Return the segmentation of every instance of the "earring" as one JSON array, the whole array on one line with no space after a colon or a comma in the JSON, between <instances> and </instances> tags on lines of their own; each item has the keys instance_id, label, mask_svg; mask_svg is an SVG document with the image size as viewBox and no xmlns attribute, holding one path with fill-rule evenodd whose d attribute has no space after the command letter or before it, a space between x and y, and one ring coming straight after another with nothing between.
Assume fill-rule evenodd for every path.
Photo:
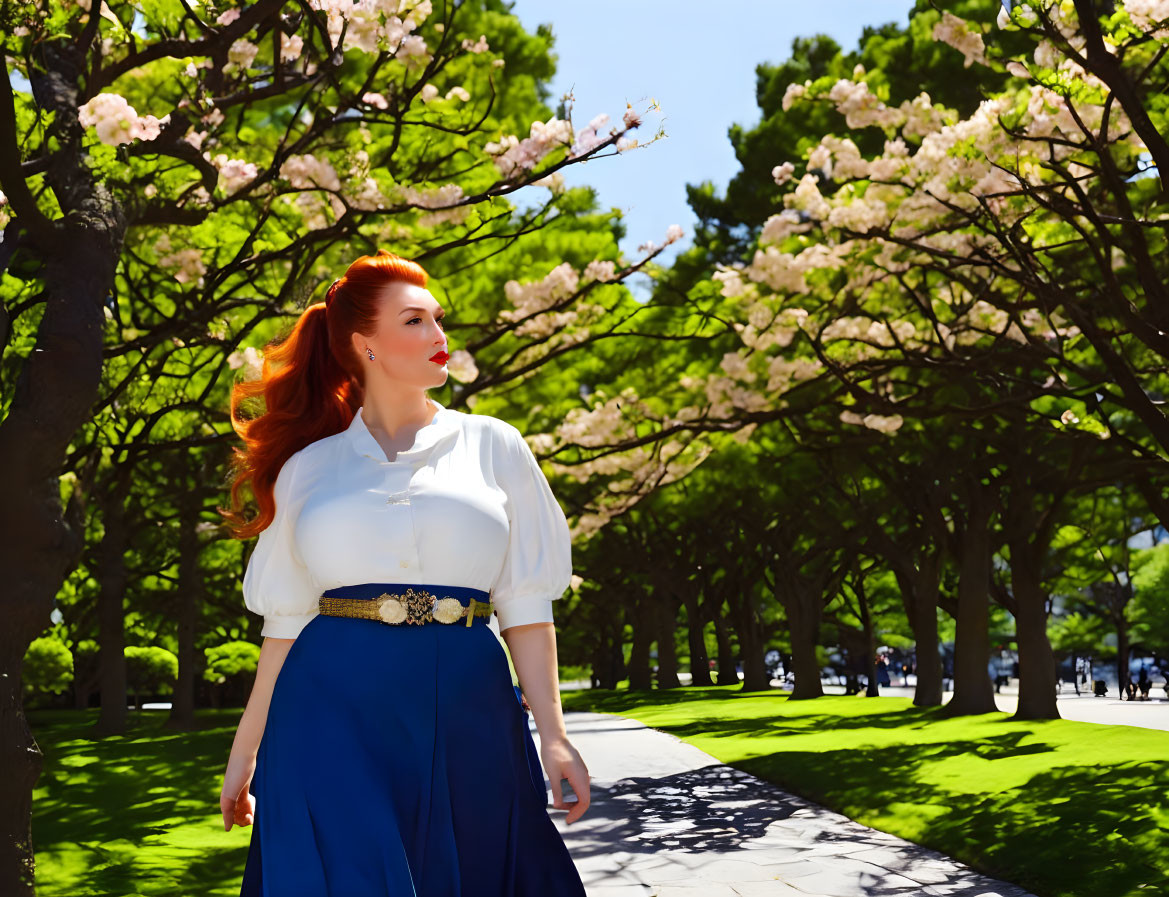
<instances>
[{"instance_id":1,"label":"earring","mask_svg":"<svg viewBox=\"0 0 1169 897\"><path fill-rule=\"evenodd\" d=\"M374 360L375 358L374 354L373 354L371 349L367 347L367 353L370 360Z\"/></svg>"}]
</instances>

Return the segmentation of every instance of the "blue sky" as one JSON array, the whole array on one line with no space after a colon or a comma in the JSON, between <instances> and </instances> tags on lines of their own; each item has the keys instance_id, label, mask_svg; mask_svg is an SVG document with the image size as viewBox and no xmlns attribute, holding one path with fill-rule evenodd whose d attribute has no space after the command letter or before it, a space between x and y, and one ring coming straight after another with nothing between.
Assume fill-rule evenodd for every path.
<instances>
[{"instance_id":1,"label":"blue sky","mask_svg":"<svg viewBox=\"0 0 1169 897\"><path fill-rule=\"evenodd\" d=\"M733 122L749 127L760 120L754 98L756 65L763 62L777 63L789 57L793 37L818 33L830 34L846 49L855 47L864 25L906 21L912 0L723 0L717 4L658 0L593 0L588 4L546 0L514 0L510 8L530 33L541 23L551 24L558 71L551 84L554 99L570 90L574 93L573 124L579 130L601 111L610 114L609 126L619 123L627 102L642 112L656 99L662 112L644 115L642 126L630 133L645 144L663 124L667 136L649 146L567 167L561 170L569 186L590 184L596 188L600 207L623 209L628 234L620 246L629 260L642 257L636 248L648 239L661 246L669 225L680 224L684 237L667 248L656 261L667 264L692 242L695 220L686 202L685 184L712 181L720 194L739 167L726 133ZM635 294L644 299L643 279L626 282Z\"/></svg>"}]
</instances>

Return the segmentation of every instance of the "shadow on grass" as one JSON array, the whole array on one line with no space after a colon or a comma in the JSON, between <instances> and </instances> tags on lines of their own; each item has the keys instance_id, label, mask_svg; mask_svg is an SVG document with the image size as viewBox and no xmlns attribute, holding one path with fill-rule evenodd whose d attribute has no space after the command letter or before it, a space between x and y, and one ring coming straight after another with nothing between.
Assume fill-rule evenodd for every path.
<instances>
[{"instance_id":1,"label":"shadow on grass","mask_svg":"<svg viewBox=\"0 0 1169 897\"><path fill-rule=\"evenodd\" d=\"M933 811L912 840L951 855L989 875L1014 882L1040 895L1110 895L1169 893L1165 851L1167 830L1157 825L1156 814L1169 812L1169 775L1161 762L1127 763L1108 768L1062 766L1032 775L1024 787L995 791L991 781L981 794L964 794L923 781L920 768L941 758L977 753L983 756L1015 756L1015 737L1005 736L985 742L897 746L874 749L856 748L826 752L774 753L735 765L759 777L797 790L803 795L845 815L882 829L898 812L913 813L910 805L930 807Z\"/></svg>"},{"instance_id":2,"label":"shadow on grass","mask_svg":"<svg viewBox=\"0 0 1169 897\"><path fill-rule=\"evenodd\" d=\"M46 759L35 787L32 828L39 896L115 895L238 894L251 829L236 827L224 832L219 809L219 790L241 709L198 711L196 731L178 732L164 728L166 712L132 713L126 735L95 739L89 734L99 711L33 711L28 714L33 733Z\"/></svg>"}]
</instances>

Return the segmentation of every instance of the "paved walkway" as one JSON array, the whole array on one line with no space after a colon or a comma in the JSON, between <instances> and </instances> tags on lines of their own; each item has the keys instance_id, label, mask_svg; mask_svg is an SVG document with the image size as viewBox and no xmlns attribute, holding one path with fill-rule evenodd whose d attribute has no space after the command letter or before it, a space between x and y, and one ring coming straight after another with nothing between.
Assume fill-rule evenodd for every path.
<instances>
[{"instance_id":1,"label":"paved walkway","mask_svg":"<svg viewBox=\"0 0 1169 897\"><path fill-rule=\"evenodd\" d=\"M564 715L569 736L586 761L591 775L591 805L579 821L567 826L564 810L550 813L573 856L591 897L884 897L888 895L920 895L960 897L1034 897L1019 887L990 879L934 851L862 825L733 768L673 736L620 716L566 711ZM539 735L529 716L529 724L539 745Z\"/></svg>"}]
</instances>

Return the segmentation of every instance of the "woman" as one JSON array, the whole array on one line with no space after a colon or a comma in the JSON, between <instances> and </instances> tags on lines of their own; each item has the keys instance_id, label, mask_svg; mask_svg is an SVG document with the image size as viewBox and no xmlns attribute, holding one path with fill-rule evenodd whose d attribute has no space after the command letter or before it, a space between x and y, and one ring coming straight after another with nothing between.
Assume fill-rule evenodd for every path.
<instances>
[{"instance_id":1,"label":"woman","mask_svg":"<svg viewBox=\"0 0 1169 897\"><path fill-rule=\"evenodd\" d=\"M427 275L418 265L383 250L355 261L322 302L306 308L288 339L270 350L260 379L235 385L232 419L247 448L238 455L230 516L241 539L260 533L242 581L245 605L264 617L258 674L228 760L221 797L224 826L253 825L240 895L295 897L542 897L585 894L579 874L550 816L540 761L549 776L555 809L569 810L566 822L578 820L589 806L589 773L566 735L559 698L552 606L572 578L568 524L520 430L497 418L446 409L424 393L446 381L447 344L441 308L426 288ZM538 755L502 646L489 623L494 612L542 738ZM239 486L249 478L261 513L251 524L238 517ZM262 393L267 411L247 421L238 414L241 401ZM567 779L579 800L563 801L560 780Z\"/></svg>"}]
</instances>

